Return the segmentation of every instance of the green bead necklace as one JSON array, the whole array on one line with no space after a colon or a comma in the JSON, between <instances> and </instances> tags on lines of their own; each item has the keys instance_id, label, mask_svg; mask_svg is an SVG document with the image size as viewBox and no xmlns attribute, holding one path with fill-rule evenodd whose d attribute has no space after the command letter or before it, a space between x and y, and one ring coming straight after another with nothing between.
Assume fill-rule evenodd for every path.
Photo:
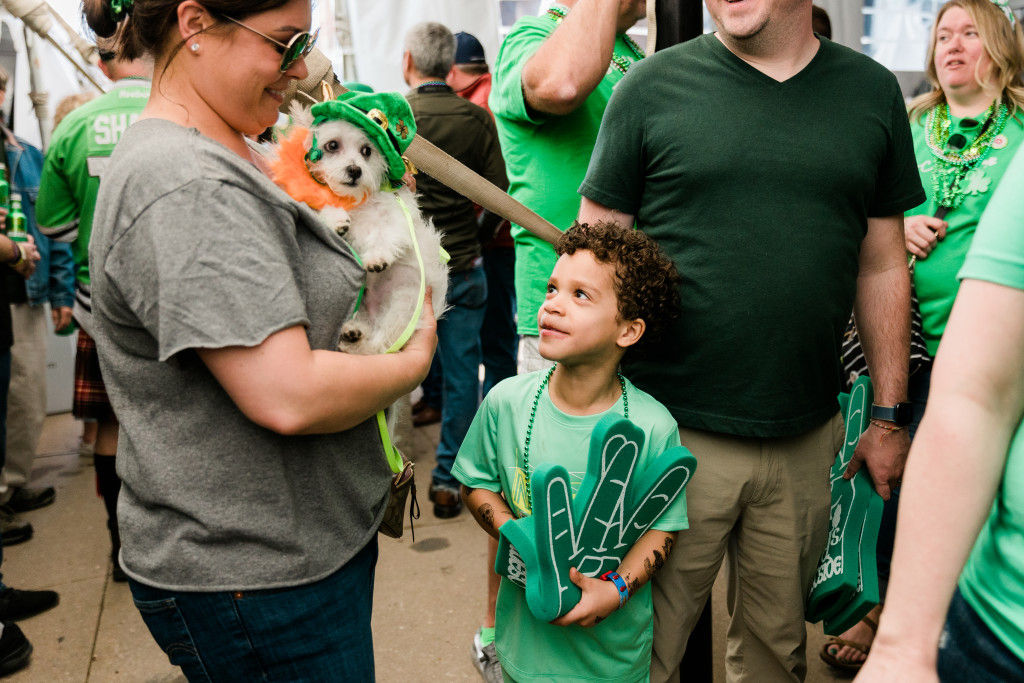
<instances>
[{"instance_id":1,"label":"green bead necklace","mask_svg":"<svg viewBox=\"0 0 1024 683\"><path fill-rule=\"evenodd\" d=\"M626 34L623 34L624 41L635 58L631 60L624 56L620 55L613 55L611 59L611 64L624 75L625 75L632 64L645 57L644 52L634 40ZM558 24L568 15L568 9L560 5L554 5L545 12L550 17Z\"/></svg>"},{"instance_id":2,"label":"green bead necklace","mask_svg":"<svg viewBox=\"0 0 1024 683\"><path fill-rule=\"evenodd\" d=\"M532 495L530 479L529 451L536 414L541 396L548 385L556 366L553 365L548 371L539 386L533 400L523 450L522 469L525 474L525 485L528 503L532 512ZM623 402L623 415L627 420L629 416L628 395L624 376L618 370L616 374L620 384Z\"/></svg>"},{"instance_id":3,"label":"green bead necklace","mask_svg":"<svg viewBox=\"0 0 1024 683\"><path fill-rule=\"evenodd\" d=\"M925 124L926 143L936 161L932 174L933 196L937 203L952 210L960 207L968 193L979 193L979 187L987 187L987 182L977 177L980 164L991 151L993 142L1002 132L1008 119L1008 106L996 101L986 111L981 133L965 148L958 150L949 148L951 121L948 104L937 105L928 112Z\"/></svg>"}]
</instances>

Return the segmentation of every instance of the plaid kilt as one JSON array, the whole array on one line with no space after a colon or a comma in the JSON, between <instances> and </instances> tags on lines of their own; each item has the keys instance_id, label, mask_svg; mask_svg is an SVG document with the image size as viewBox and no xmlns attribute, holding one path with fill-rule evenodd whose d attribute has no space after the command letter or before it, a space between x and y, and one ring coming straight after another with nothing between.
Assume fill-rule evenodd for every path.
<instances>
[{"instance_id":1,"label":"plaid kilt","mask_svg":"<svg viewBox=\"0 0 1024 683\"><path fill-rule=\"evenodd\" d=\"M76 352L73 410L74 417L81 419L91 419L108 422L116 419L109 401L101 373L95 342L85 331L79 328Z\"/></svg>"}]
</instances>

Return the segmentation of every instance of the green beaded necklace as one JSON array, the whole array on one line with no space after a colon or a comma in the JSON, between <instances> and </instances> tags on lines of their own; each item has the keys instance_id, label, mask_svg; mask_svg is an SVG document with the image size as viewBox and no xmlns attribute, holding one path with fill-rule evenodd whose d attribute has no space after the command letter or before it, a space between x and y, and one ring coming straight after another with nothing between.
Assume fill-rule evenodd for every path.
<instances>
[{"instance_id":1,"label":"green beaded necklace","mask_svg":"<svg viewBox=\"0 0 1024 683\"><path fill-rule=\"evenodd\" d=\"M631 60L624 56L612 54L611 64L624 75L625 75L632 64L645 57L644 52L634 40L626 34L623 34L623 39L627 46L634 55L635 59ZM545 14L553 19L557 25L568 15L568 9L560 5L555 5L547 10Z\"/></svg>"},{"instance_id":2,"label":"green beaded necklace","mask_svg":"<svg viewBox=\"0 0 1024 683\"><path fill-rule=\"evenodd\" d=\"M978 193L980 187L987 188L988 183L976 176L983 171L978 167L991 151L994 139L1001 134L1008 119L1008 106L995 101L986 111L981 133L965 148L959 150L949 149L951 121L948 104L937 105L928 112L925 124L926 143L936 161L932 176L934 198L937 203L952 210L960 207L967 194Z\"/></svg>"},{"instance_id":3,"label":"green beaded necklace","mask_svg":"<svg viewBox=\"0 0 1024 683\"><path fill-rule=\"evenodd\" d=\"M532 512L532 494L530 480L529 451L536 414L541 396L548 385L556 366L553 365L548 371L539 386L533 400L524 444L522 462L522 470L525 475L525 485L529 507ZM628 395L624 376L618 370L616 374L620 384L623 402L623 415L627 420L629 416Z\"/></svg>"}]
</instances>

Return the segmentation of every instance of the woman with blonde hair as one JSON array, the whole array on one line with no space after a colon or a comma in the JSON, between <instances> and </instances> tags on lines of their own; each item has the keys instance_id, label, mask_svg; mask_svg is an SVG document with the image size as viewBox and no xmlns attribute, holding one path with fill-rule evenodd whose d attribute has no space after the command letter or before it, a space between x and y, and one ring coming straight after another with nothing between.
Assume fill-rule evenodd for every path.
<instances>
[{"instance_id":1,"label":"woman with blonde hair","mask_svg":"<svg viewBox=\"0 0 1024 683\"><path fill-rule=\"evenodd\" d=\"M950 0L939 9L931 35L926 72L934 89L911 102L909 111L917 161L928 200L905 215L906 248L913 263L913 282L919 305L928 359L909 377L908 394L913 416L908 428L912 439L924 412L930 386L931 359L935 356L959 288L957 277L982 215L1005 170L1024 139L1024 32L1005 0ZM825 644L820 657L832 666L853 671L863 665L877 626L879 606L857 625ZM877 549L880 584L884 601L900 494L898 488L886 504Z\"/></svg>"},{"instance_id":2,"label":"woman with blonde hair","mask_svg":"<svg viewBox=\"0 0 1024 683\"><path fill-rule=\"evenodd\" d=\"M425 378L437 339L428 295L420 327L399 353L354 357L336 350L341 328L357 305L366 273L351 248L310 209L286 196L264 173L247 140L274 123L290 82L308 76L304 58L314 44L309 0L85 0L88 24L101 36L117 35L119 58L153 57L154 75L150 97L140 119L126 130L103 173L90 247L95 337L108 392L121 426L116 469L122 481L117 511L122 543L120 558L136 605L155 640L191 681L373 681L374 667L370 622L378 530L386 509L392 477L373 416L415 388Z\"/></svg>"}]
</instances>

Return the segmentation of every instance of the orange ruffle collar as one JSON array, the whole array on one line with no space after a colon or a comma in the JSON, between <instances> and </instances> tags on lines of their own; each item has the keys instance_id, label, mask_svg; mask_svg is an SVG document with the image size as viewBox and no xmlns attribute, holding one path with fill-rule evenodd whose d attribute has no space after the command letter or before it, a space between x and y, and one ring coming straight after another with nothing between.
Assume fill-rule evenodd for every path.
<instances>
[{"instance_id":1,"label":"orange ruffle collar","mask_svg":"<svg viewBox=\"0 0 1024 683\"><path fill-rule=\"evenodd\" d=\"M309 132L305 127L294 126L278 144L278 156L269 165L273 181L295 200L305 203L315 210L320 210L327 206L332 206L350 210L356 208L366 201L368 194L364 194L361 198L342 197L334 193L329 187L318 182L312 177L304 162L307 153L306 142Z\"/></svg>"}]
</instances>

